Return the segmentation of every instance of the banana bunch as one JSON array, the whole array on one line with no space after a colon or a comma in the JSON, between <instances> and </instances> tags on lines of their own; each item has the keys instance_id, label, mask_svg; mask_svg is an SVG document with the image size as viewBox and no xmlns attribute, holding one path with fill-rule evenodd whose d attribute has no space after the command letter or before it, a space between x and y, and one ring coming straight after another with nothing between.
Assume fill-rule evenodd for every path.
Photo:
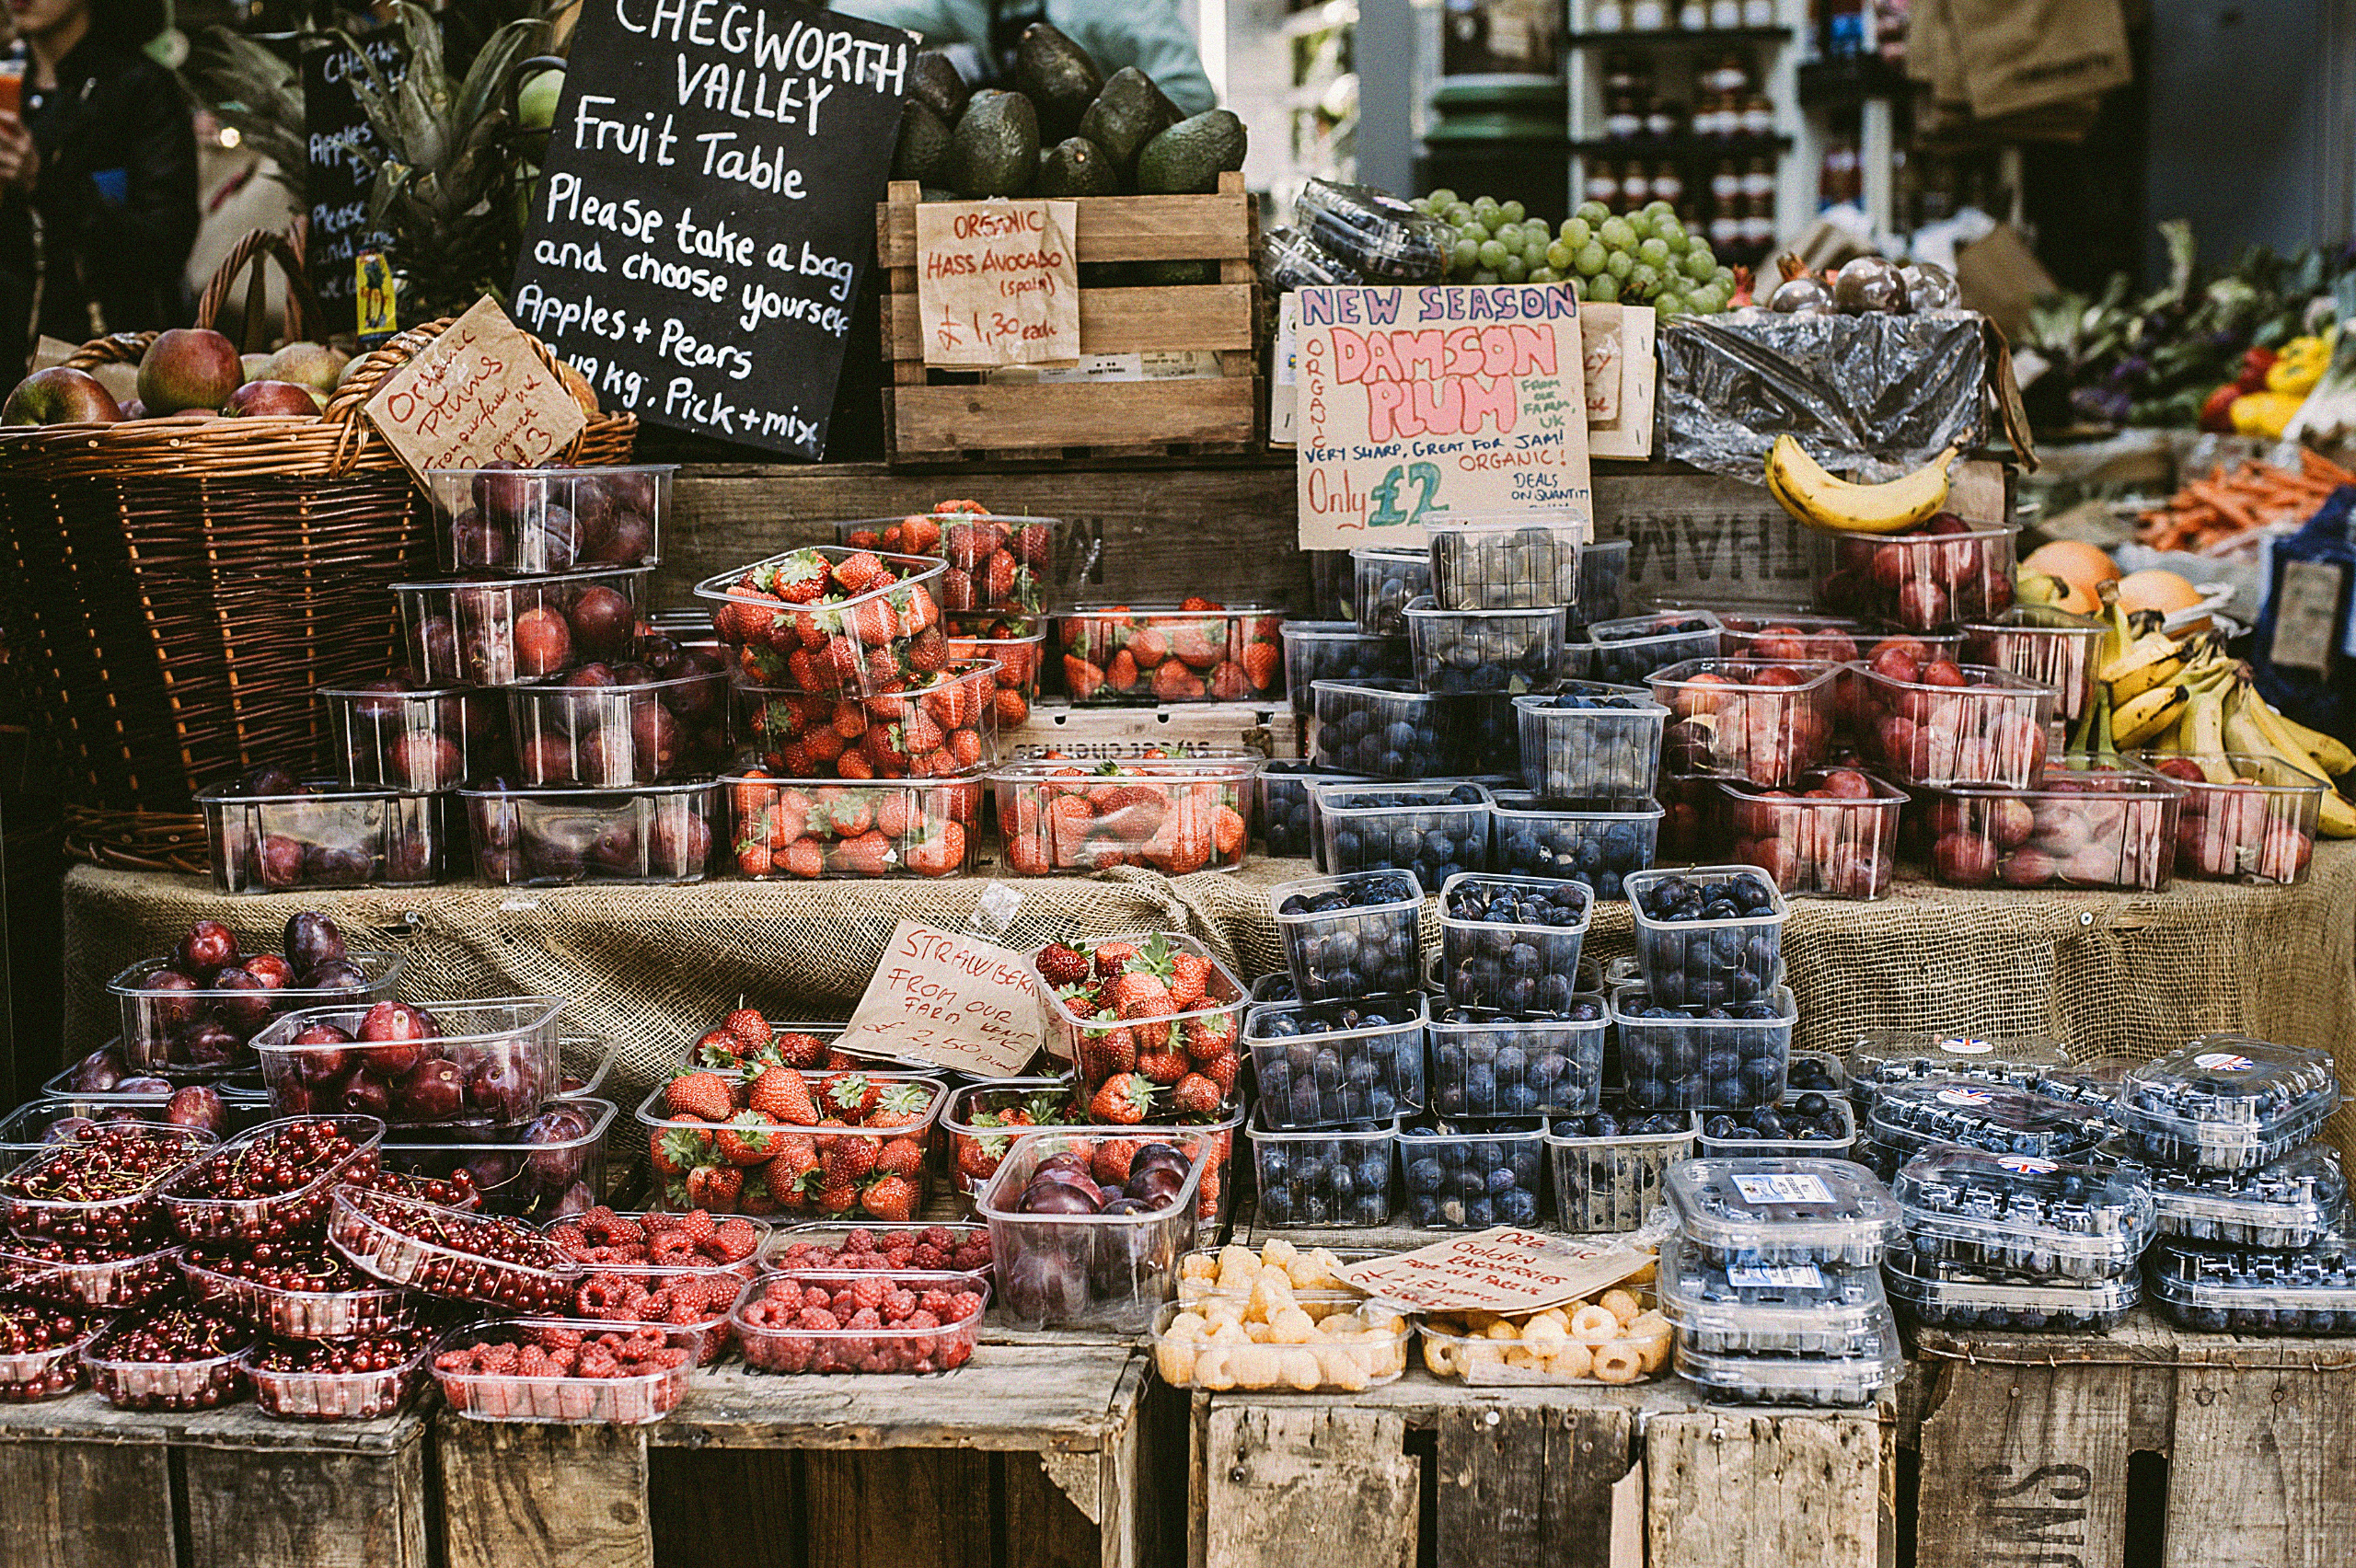
<instances>
[{"instance_id":1,"label":"banana bunch","mask_svg":"<svg viewBox=\"0 0 2356 1568\"><path fill-rule=\"evenodd\" d=\"M1947 468L1958 453L1950 446L1914 472L1882 484L1859 484L1830 474L1788 433L1775 439L1765 463L1765 486L1794 519L1806 526L1834 533L1898 534L1926 521L1942 510L1949 490Z\"/></svg>"},{"instance_id":2,"label":"banana bunch","mask_svg":"<svg viewBox=\"0 0 2356 1568\"><path fill-rule=\"evenodd\" d=\"M2226 679L2211 685L2196 697L2178 723L2152 745L2154 752L2181 753L2196 762L2211 784L2231 784L2239 778L2224 753L2275 758L2327 782L2356 768L2356 753L2336 738L2300 724L2274 709L2257 690L2245 666L2235 664ZM2356 837L2356 806L2337 785L2324 796L2317 831L2328 837Z\"/></svg>"}]
</instances>

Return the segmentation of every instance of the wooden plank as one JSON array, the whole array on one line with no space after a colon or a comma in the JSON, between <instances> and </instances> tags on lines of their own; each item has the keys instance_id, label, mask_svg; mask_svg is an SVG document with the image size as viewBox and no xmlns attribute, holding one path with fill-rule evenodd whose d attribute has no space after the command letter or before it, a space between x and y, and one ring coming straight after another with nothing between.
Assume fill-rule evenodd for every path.
<instances>
[{"instance_id":1,"label":"wooden plank","mask_svg":"<svg viewBox=\"0 0 2356 1568\"><path fill-rule=\"evenodd\" d=\"M2119 1368L2127 1379L2127 1440L2131 1449L2163 1453L2169 1447L2178 1361L2189 1353L2188 1343L2212 1344L2223 1355L2246 1354L2253 1343L2223 1336L2181 1336L2145 1306L2108 1334L1985 1332L1958 1332L1924 1326L1910 1331L1911 1346L1916 1353L1899 1400L1898 1441L1917 1447L1920 1423L1948 1389L1944 1368L1956 1360L1988 1366L2100 1366ZM2356 1353L2356 1345L2342 1342L2313 1342L2319 1349L2339 1344L2344 1353Z\"/></svg>"},{"instance_id":2,"label":"wooden plank","mask_svg":"<svg viewBox=\"0 0 2356 1568\"><path fill-rule=\"evenodd\" d=\"M1882 1447L1878 1417L1872 1412L1778 1415L1727 1411L1703 1411L1656 1416L1646 1426L1647 1562L1651 1568L1854 1568L1876 1560Z\"/></svg>"},{"instance_id":3,"label":"wooden plank","mask_svg":"<svg viewBox=\"0 0 2356 1568\"><path fill-rule=\"evenodd\" d=\"M195 1568L425 1568L431 1556L425 1510L424 1443L421 1428L413 1441L394 1457L189 1447L182 1455L189 1562Z\"/></svg>"},{"instance_id":4,"label":"wooden plank","mask_svg":"<svg viewBox=\"0 0 2356 1568\"><path fill-rule=\"evenodd\" d=\"M2079 1568L2116 1568L2122 1562L2127 1531L2131 1370L2123 1365L2034 1366L1948 1362L1941 1365L1921 1430L1922 1462L1918 1510L1916 1568L1981 1568L1992 1561L2069 1562Z\"/></svg>"},{"instance_id":5,"label":"wooden plank","mask_svg":"<svg viewBox=\"0 0 2356 1568\"><path fill-rule=\"evenodd\" d=\"M800 1458L791 1452L773 1450L650 1448L647 1497L653 1556L657 1568L806 1568L806 1511Z\"/></svg>"},{"instance_id":6,"label":"wooden plank","mask_svg":"<svg viewBox=\"0 0 2356 1568\"><path fill-rule=\"evenodd\" d=\"M1103 1568L1111 1544L1101 1523L1078 1505L1071 1484L1084 1481L1091 1507L1101 1509L1101 1477L1111 1462L1107 1455L1007 1454L998 1457L1000 1479L999 1487L1006 1542L1006 1562L1043 1568Z\"/></svg>"},{"instance_id":7,"label":"wooden plank","mask_svg":"<svg viewBox=\"0 0 2356 1568\"><path fill-rule=\"evenodd\" d=\"M168 1450L159 1446L115 1447L87 1443L0 1444L0 1560L17 1568L178 1568Z\"/></svg>"},{"instance_id":8,"label":"wooden plank","mask_svg":"<svg viewBox=\"0 0 2356 1568\"><path fill-rule=\"evenodd\" d=\"M120 1409L87 1389L63 1398L0 1407L0 1445L15 1441L163 1445L189 1444L238 1448L391 1455L418 1440L429 1418L413 1410L375 1421L308 1423L271 1418L248 1401L202 1412L183 1412Z\"/></svg>"},{"instance_id":9,"label":"wooden plank","mask_svg":"<svg viewBox=\"0 0 2356 1568\"><path fill-rule=\"evenodd\" d=\"M1218 1401L1210 1406L1206 1444L1205 1568L1299 1568L1300 1563L1335 1563L1356 1568L1413 1568L1418 1536L1420 1462L1403 1451L1404 1424L1396 1414L1336 1406L1310 1407Z\"/></svg>"},{"instance_id":10,"label":"wooden plank","mask_svg":"<svg viewBox=\"0 0 2356 1568\"><path fill-rule=\"evenodd\" d=\"M1086 384L913 386L895 387L893 439L895 456L951 455L1007 447L1013 434L1023 450L1143 444L1242 442L1252 438L1258 379L1237 377Z\"/></svg>"},{"instance_id":11,"label":"wooden plank","mask_svg":"<svg viewBox=\"0 0 2356 1568\"><path fill-rule=\"evenodd\" d=\"M1075 248L1079 263L1161 259L1249 258L1253 212L1240 174L1222 176L1219 194L1077 198ZM879 206L879 264L887 267L913 267L917 259L916 201L902 201L897 187L888 190L886 202Z\"/></svg>"},{"instance_id":12,"label":"wooden plank","mask_svg":"<svg viewBox=\"0 0 2356 1568\"><path fill-rule=\"evenodd\" d=\"M1299 755L1296 732L1288 705L1281 702L1270 704L1235 703L1172 704L1151 708L1077 708L1067 705L1034 705L1025 724L1001 732L1004 746L1050 745L1084 756L1094 747L1122 747L1142 744L1239 747L1281 756Z\"/></svg>"},{"instance_id":13,"label":"wooden plank","mask_svg":"<svg viewBox=\"0 0 2356 1568\"><path fill-rule=\"evenodd\" d=\"M445 1413L437 1424L436 1438L442 1482L442 1516L446 1568L652 1568L653 1553L647 1507L648 1453L644 1428L492 1423Z\"/></svg>"},{"instance_id":14,"label":"wooden plank","mask_svg":"<svg viewBox=\"0 0 2356 1568\"><path fill-rule=\"evenodd\" d=\"M2270 1371L2221 1366L2183 1368L2178 1375L2163 1564L2171 1568L2339 1568L2356 1548L2356 1385L2345 1372ZM2286 1361L2300 1348L2293 1341L2273 1340L2263 1347Z\"/></svg>"},{"instance_id":15,"label":"wooden plank","mask_svg":"<svg viewBox=\"0 0 2356 1568\"><path fill-rule=\"evenodd\" d=\"M1438 1425L1436 1499L1438 1568L1486 1568L1505 1562L1558 1568L1610 1568L1613 1488L1630 1470L1634 1431L1634 1412L1623 1408L1546 1408L1469 1404L1442 1412Z\"/></svg>"},{"instance_id":16,"label":"wooden plank","mask_svg":"<svg viewBox=\"0 0 2356 1568\"><path fill-rule=\"evenodd\" d=\"M1083 289L1080 291L1080 352L1086 354L1186 350L1250 352L1254 344L1254 309L1252 285L1243 283ZM895 363L924 360L922 322L911 294L886 298L884 340ZM906 300L907 308L895 308L893 299ZM1241 373L1250 375L1248 362Z\"/></svg>"},{"instance_id":17,"label":"wooden plank","mask_svg":"<svg viewBox=\"0 0 2356 1568\"><path fill-rule=\"evenodd\" d=\"M909 1449L883 1454L813 1452L803 1458L808 1489L808 1548L812 1568L888 1562L916 1568L992 1568L994 1455L957 1450Z\"/></svg>"},{"instance_id":18,"label":"wooden plank","mask_svg":"<svg viewBox=\"0 0 2356 1568\"><path fill-rule=\"evenodd\" d=\"M1092 1453L1105 1446L1113 1399L1135 1353L1126 1343L979 1345L966 1367L947 1376L786 1377L758 1374L734 1363L697 1374L691 1394L670 1419L645 1431L652 1445L823 1450L942 1447L1034 1452L1045 1448Z\"/></svg>"}]
</instances>

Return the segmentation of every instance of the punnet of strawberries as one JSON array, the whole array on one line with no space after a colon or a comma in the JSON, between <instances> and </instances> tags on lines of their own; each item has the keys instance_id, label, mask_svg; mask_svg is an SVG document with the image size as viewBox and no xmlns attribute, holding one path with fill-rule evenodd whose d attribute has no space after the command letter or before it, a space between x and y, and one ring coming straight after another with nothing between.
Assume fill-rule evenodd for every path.
<instances>
[{"instance_id":1,"label":"punnet of strawberries","mask_svg":"<svg viewBox=\"0 0 2356 1568\"><path fill-rule=\"evenodd\" d=\"M948 628L948 642L953 660L981 661L995 664L991 700L1002 731L1026 722L1038 694L1045 635L1039 620L1025 617L955 617Z\"/></svg>"},{"instance_id":2,"label":"punnet of strawberries","mask_svg":"<svg viewBox=\"0 0 2356 1568\"><path fill-rule=\"evenodd\" d=\"M664 1206L726 1214L860 1215L889 1221L908 1221L922 1205L927 1188L925 1137L941 1089L938 1081L855 1069L823 1071L827 1048L813 1035L778 1032L755 1009L740 1009L697 1043L696 1060L728 1064L688 1066L651 1095L640 1116L650 1131L650 1154Z\"/></svg>"},{"instance_id":3,"label":"punnet of strawberries","mask_svg":"<svg viewBox=\"0 0 2356 1568\"><path fill-rule=\"evenodd\" d=\"M970 870L977 847L983 784L977 779L903 780L890 783L814 783L784 779L755 767L725 778L733 820L732 844L741 873L756 880L803 880L949 876Z\"/></svg>"},{"instance_id":4,"label":"punnet of strawberries","mask_svg":"<svg viewBox=\"0 0 2356 1568\"><path fill-rule=\"evenodd\" d=\"M788 1373L928 1373L953 1370L970 1359L987 1296L987 1286L919 1274L903 1275L864 1271L835 1274L765 1275L731 1317L747 1365L762 1370Z\"/></svg>"},{"instance_id":5,"label":"punnet of strawberries","mask_svg":"<svg viewBox=\"0 0 2356 1568\"><path fill-rule=\"evenodd\" d=\"M1091 1125L1127 1126L1151 1122L1161 1113L1205 1116L1231 1107L1240 1066L1238 1023L1248 998L1240 985L1191 937L1159 932L1079 944L1050 943L1034 952L1033 962L1050 999L1050 1046L1071 1061Z\"/></svg>"},{"instance_id":6,"label":"punnet of strawberries","mask_svg":"<svg viewBox=\"0 0 2356 1568\"><path fill-rule=\"evenodd\" d=\"M1248 794L1258 761L1242 753L1186 755L1150 745L1133 756L1091 762L1053 753L1005 766L992 773L999 827L1010 870L1025 876L1071 870L1095 871L1124 864L1145 866L1175 876L1208 869L1235 870L1246 856Z\"/></svg>"},{"instance_id":7,"label":"punnet of strawberries","mask_svg":"<svg viewBox=\"0 0 2356 1568\"><path fill-rule=\"evenodd\" d=\"M712 620L719 638L734 648L739 675L753 685L817 693L881 694L914 677L938 673L950 660L931 587L947 569L938 558L890 555L846 547L815 546L791 551L699 585L697 595L716 604Z\"/></svg>"},{"instance_id":8,"label":"punnet of strawberries","mask_svg":"<svg viewBox=\"0 0 2356 1568\"><path fill-rule=\"evenodd\" d=\"M1067 691L1075 704L1253 701L1272 698L1283 691L1282 614L1253 605L1232 609L1198 595L1171 607L1115 605L1078 609L1056 617Z\"/></svg>"},{"instance_id":9,"label":"punnet of strawberries","mask_svg":"<svg viewBox=\"0 0 2356 1568\"><path fill-rule=\"evenodd\" d=\"M795 778L835 777L849 780L962 777L975 773L996 758L999 732L995 666L985 661L959 660L926 675L907 677L883 694L862 698L741 686L735 692L738 739L751 747L763 767Z\"/></svg>"},{"instance_id":10,"label":"punnet of strawberries","mask_svg":"<svg viewBox=\"0 0 2356 1568\"><path fill-rule=\"evenodd\" d=\"M973 500L953 500L937 503L930 513L838 524L840 543L876 550L943 557L949 564L938 589L942 608L954 614L1012 610L1035 613L1044 602L1045 584L1053 571L1057 519L998 515Z\"/></svg>"}]
</instances>

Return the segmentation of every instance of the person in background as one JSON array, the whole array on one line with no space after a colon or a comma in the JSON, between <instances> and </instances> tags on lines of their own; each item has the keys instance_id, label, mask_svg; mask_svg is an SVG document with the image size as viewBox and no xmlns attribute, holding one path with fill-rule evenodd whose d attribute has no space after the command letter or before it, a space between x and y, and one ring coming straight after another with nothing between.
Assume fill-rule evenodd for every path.
<instances>
[{"instance_id":1,"label":"person in background","mask_svg":"<svg viewBox=\"0 0 2356 1568\"><path fill-rule=\"evenodd\" d=\"M971 86L1006 86L1013 51L1024 27L1038 19L1049 22L1090 52L1106 75L1131 65L1151 77L1181 112L1191 116L1216 107L1216 97L1191 35L1174 0L835 0L835 10L918 33L926 46L948 52Z\"/></svg>"},{"instance_id":2,"label":"person in background","mask_svg":"<svg viewBox=\"0 0 2356 1568\"><path fill-rule=\"evenodd\" d=\"M104 333L159 329L185 323L191 303L180 276L198 228L197 153L191 110L171 73L140 49L165 26L160 0L6 0L16 29L26 47L18 111L0 114L0 364L23 364L37 332L76 344Z\"/></svg>"}]
</instances>

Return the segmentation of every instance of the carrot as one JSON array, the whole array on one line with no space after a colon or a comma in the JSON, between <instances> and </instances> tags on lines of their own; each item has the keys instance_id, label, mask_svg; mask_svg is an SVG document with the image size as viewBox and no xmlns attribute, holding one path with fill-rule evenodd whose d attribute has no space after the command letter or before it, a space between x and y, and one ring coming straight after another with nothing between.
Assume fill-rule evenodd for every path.
<instances>
[{"instance_id":1,"label":"carrot","mask_svg":"<svg viewBox=\"0 0 2356 1568\"><path fill-rule=\"evenodd\" d=\"M2196 481L2186 488L2190 493L2212 506L2222 518L2242 530L2255 529L2260 525L2258 519L2244 502L2243 499L2233 494L2229 486L2214 482Z\"/></svg>"},{"instance_id":2,"label":"carrot","mask_svg":"<svg viewBox=\"0 0 2356 1568\"><path fill-rule=\"evenodd\" d=\"M2356 474L2304 447L2300 454L2303 469L2310 476L2329 480L2334 486L2356 484Z\"/></svg>"}]
</instances>

